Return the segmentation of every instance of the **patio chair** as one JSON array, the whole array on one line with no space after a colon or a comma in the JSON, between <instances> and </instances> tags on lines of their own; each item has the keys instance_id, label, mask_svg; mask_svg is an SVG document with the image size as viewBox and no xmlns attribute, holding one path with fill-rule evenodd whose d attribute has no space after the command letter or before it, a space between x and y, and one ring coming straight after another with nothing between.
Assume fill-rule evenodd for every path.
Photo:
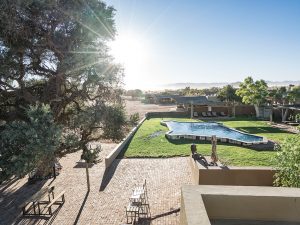
<instances>
[{"instance_id":1,"label":"patio chair","mask_svg":"<svg viewBox=\"0 0 300 225\"><path fill-rule=\"evenodd\" d=\"M132 195L130 199L131 202L134 202L138 204L140 208L139 215L146 215L147 217L150 216L151 218L150 206L149 206L147 189L146 178L142 186L138 186L133 189L133 191Z\"/></svg>"},{"instance_id":2,"label":"patio chair","mask_svg":"<svg viewBox=\"0 0 300 225\"><path fill-rule=\"evenodd\" d=\"M133 190L133 195L143 195L144 199L145 198L149 197L147 195L147 191L146 180L145 178L143 185L141 186L136 186Z\"/></svg>"},{"instance_id":3,"label":"patio chair","mask_svg":"<svg viewBox=\"0 0 300 225\"><path fill-rule=\"evenodd\" d=\"M198 115L199 117L198 112L194 112L193 115L194 117L198 117Z\"/></svg>"},{"instance_id":4,"label":"patio chair","mask_svg":"<svg viewBox=\"0 0 300 225\"><path fill-rule=\"evenodd\" d=\"M220 112L220 115L223 116L227 116L224 112Z\"/></svg>"},{"instance_id":5,"label":"patio chair","mask_svg":"<svg viewBox=\"0 0 300 225\"><path fill-rule=\"evenodd\" d=\"M207 117L207 116L206 112L201 112L201 113L203 117Z\"/></svg>"},{"instance_id":6,"label":"patio chair","mask_svg":"<svg viewBox=\"0 0 300 225\"><path fill-rule=\"evenodd\" d=\"M210 111L208 111L207 114L208 117L212 117L212 115Z\"/></svg>"},{"instance_id":7,"label":"patio chair","mask_svg":"<svg viewBox=\"0 0 300 225\"><path fill-rule=\"evenodd\" d=\"M217 117L217 113L216 112L212 112L212 116Z\"/></svg>"},{"instance_id":8,"label":"patio chair","mask_svg":"<svg viewBox=\"0 0 300 225\"><path fill-rule=\"evenodd\" d=\"M130 204L126 207L126 221L128 225L129 221L129 219L131 224L135 224L139 218L140 208L138 205L132 203L128 203Z\"/></svg>"}]
</instances>

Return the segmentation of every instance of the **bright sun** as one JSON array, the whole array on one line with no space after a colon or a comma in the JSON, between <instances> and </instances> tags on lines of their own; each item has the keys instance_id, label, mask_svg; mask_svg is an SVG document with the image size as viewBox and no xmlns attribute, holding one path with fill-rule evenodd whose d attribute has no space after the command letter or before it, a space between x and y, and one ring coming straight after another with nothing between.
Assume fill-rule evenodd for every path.
<instances>
[{"instance_id":1,"label":"bright sun","mask_svg":"<svg viewBox=\"0 0 300 225\"><path fill-rule=\"evenodd\" d=\"M138 67L145 62L147 53L145 42L140 38L139 39L136 35L128 34L124 34L116 37L116 40L110 43L111 51L111 53L117 62L124 64L125 68L128 67Z\"/></svg>"}]
</instances>

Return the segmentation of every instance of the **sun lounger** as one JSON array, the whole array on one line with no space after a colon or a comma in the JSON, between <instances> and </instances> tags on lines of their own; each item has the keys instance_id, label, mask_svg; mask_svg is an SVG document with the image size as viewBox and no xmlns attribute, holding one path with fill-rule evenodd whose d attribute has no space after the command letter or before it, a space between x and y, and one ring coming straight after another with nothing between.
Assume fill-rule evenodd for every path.
<instances>
[{"instance_id":1,"label":"sun lounger","mask_svg":"<svg viewBox=\"0 0 300 225\"><path fill-rule=\"evenodd\" d=\"M207 117L207 116L206 112L201 112L201 113L203 117Z\"/></svg>"},{"instance_id":2,"label":"sun lounger","mask_svg":"<svg viewBox=\"0 0 300 225\"><path fill-rule=\"evenodd\" d=\"M217 113L216 112L212 112L212 116L217 117Z\"/></svg>"},{"instance_id":3,"label":"sun lounger","mask_svg":"<svg viewBox=\"0 0 300 225\"><path fill-rule=\"evenodd\" d=\"M223 116L227 116L224 112L220 112L220 115Z\"/></svg>"},{"instance_id":4,"label":"sun lounger","mask_svg":"<svg viewBox=\"0 0 300 225\"><path fill-rule=\"evenodd\" d=\"M212 116L211 112L207 112L207 116L209 117L213 117Z\"/></svg>"}]
</instances>

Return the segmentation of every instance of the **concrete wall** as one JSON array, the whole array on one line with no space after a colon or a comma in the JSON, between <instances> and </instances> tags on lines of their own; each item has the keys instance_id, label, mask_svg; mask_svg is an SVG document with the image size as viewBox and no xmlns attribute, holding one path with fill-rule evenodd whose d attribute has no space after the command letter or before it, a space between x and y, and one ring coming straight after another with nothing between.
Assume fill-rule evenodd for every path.
<instances>
[{"instance_id":1,"label":"concrete wall","mask_svg":"<svg viewBox=\"0 0 300 225\"><path fill-rule=\"evenodd\" d=\"M235 108L235 112L236 116L250 116L255 115L255 110L254 106L250 105L237 105ZM232 115L233 113L232 106L212 106L212 111L217 113L224 112L225 114ZM208 111L208 107L206 106L195 106L194 109L195 112L206 112Z\"/></svg>"},{"instance_id":2,"label":"concrete wall","mask_svg":"<svg viewBox=\"0 0 300 225\"><path fill-rule=\"evenodd\" d=\"M238 115L242 116L241 115L245 116L249 116L253 115L254 117L255 113L255 109L253 105L237 105L235 109L237 117Z\"/></svg>"},{"instance_id":3,"label":"concrete wall","mask_svg":"<svg viewBox=\"0 0 300 225\"><path fill-rule=\"evenodd\" d=\"M197 161L190 157L190 164L192 171L192 175L194 184L215 185L229 185L252 186L273 186L275 170L270 167L237 167L233 166L223 167L216 166L207 168L202 165Z\"/></svg>"},{"instance_id":4,"label":"concrete wall","mask_svg":"<svg viewBox=\"0 0 300 225\"><path fill-rule=\"evenodd\" d=\"M258 220L277 221L281 221L300 222L300 196L291 197L287 196L262 196L240 195L236 195L232 194L234 195L204 195L202 196L205 206L208 215L210 219L228 219L251 220ZM280 191L278 194L280 195Z\"/></svg>"},{"instance_id":5,"label":"concrete wall","mask_svg":"<svg viewBox=\"0 0 300 225\"><path fill-rule=\"evenodd\" d=\"M192 191L188 191L183 188L182 187L181 195L180 220L180 224L183 225L200 225L198 224L209 225L210 223L209 218L205 209L205 207L201 194L196 194Z\"/></svg>"},{"instance_id":6,"label":"concrete wall","mask_svg":"<svg viewBox=\"0 0 300 225\"><path fill-rule=\"evenodd\" d=\"M181 225L210 225L210 219L228 219L249 220L272 221L278 221L295 222L300 222L300 188L259 187L229 186L196 185L184 185L182 189L181 207L180 218Z\"/></svg>"},{"instance_id":7,"label":"concrete wall","mask_svg":"<svg viewBox=\"0 0 300 225\"><path fill-rule=\"evenodd\" d=\"M123 149L129 142L134 135L138 129L146 119L147 118L143 118L136 127L134 127L128 135L123 139L121 143L120 143L111 151L109 155L106 156L105 161L105 167L106 169L111 165L114 160Z\"/></svg>"},{"instance_id":8,"label":"concrete wall","mask_svg":"<svg viewBox=\"0 0 300 225\"><path fill-rule=\"evenodd\" d=\"M190 107L188 111L179 112L181 111L160 112L148 112L146 116L148 118L153 118L180 117L185 117L189 118L190 116ZM237 105L235 111L236 109L236 116L248 116L255 115L255 111L254 106L248 105ZM232 107L223 106L220 106L216 107L212 107L212 111L216 112L218 113L223 112L228 115L232 115ZM207 112L208 110L208 106L194 106L194 112Z\"/></svg>"},{"instance_id":9,"label":"concrete wall","mask_svg":"<svg viewBox=\"0 0 300 225\"><path fill-rule=\"evenodd\" d=\"M169 117L172 118L181 117L185 117L189 118L190 116L190 112L186 111L182 112L175 111L171 111L169 112L148 112L146 115L146 116L148 119L153 118L165 118Z\"/></svg>"}]
</instances>

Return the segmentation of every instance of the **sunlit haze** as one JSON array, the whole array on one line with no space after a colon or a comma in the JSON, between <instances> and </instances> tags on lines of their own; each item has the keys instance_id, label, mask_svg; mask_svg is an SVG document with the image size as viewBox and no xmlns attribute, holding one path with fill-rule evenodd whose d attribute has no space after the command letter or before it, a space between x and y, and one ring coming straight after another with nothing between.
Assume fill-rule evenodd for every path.
<instances>
[{"instance_id":1,"label":"sunlit haze","mask_svg":"<svg viewBox=\"0 0 300 225\"><path fill-rule=\"evenodd\" d=\"M300 1L287 1L259 0L243 1L237 0L217 1L160 1L108 0L107 3L116 9L116 27L118 34L114 43L111 43L112 53L116 60L124 65L125 73L125 88L129 89L134 88L148 89L171 83L187 83L232 82L241 81L247 76L251 76L255 79L263 79L271 81L300 80Z\"/></svg>"},{"instance_id":2,"label":"sunlit haze","mask_svg":"<svg viewBox=\"0 0 300 225\"><path fill-rule=\"evenodd\" d=\"M149 44L145 38L141 38L138 34L132 33L119 33L114 41L110 43L111 53L114 58L116 62L122 64L125 70L125 83L128 88L132 87L133 88L137 87L141 84L139 80L141 76L140 76L143 70L147 65L147 60L148 62L150 52L149 48Z\"/></svg>"}]
</instances>

